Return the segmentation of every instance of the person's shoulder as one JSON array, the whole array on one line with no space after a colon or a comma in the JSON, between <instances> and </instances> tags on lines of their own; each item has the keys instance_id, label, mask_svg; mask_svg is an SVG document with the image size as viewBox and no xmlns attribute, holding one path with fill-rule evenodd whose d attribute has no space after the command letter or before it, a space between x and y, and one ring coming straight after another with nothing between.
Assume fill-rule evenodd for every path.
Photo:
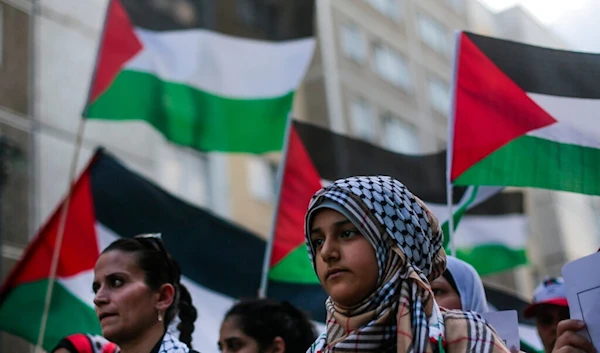
<instances>
[{"instance_id":1,"label":"person's shoulder","mask_svg":"<svg viewBox=\"0 0 600 353\"><path fill-rule=\"evenodd\" d=\"M444 319L445 331L445 339L448 345L453 345L453 350L458 352L461 351L471 351L481 344L488 344L492 348L494 353L509 353L510 351L504 344L492 327L488 325L485 319L479 314L475 312L456 310L441 310Z\"/></svg>"}]
</instances>

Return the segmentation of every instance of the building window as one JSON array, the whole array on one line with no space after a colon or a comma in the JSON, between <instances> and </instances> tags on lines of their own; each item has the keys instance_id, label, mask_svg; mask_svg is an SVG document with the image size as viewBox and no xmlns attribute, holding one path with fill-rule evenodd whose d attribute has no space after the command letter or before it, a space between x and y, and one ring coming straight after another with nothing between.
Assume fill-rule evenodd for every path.
<instances>
[{"instance_id":1,"label":"building window","mask_svg":"<svg viewBox=\"0 0 600 353\"><path fill-rule=\"evenodd\" d=\"M365 38L364 33L354 24L346 24L341 27L342 47L344 52L346 56L358 62L363 63L366 57Z\"/></svg>"},{"instance_id":2,"label":"building window","mask_svg":"<svg viewBox=\"0 0 600 353\"><path fill-rule=\"evenodd\" d=\"M370 5L383 14L396 21L401 20L402 16L399 4L399 0L366 0Z\"/></svg>"},{"instance_id":3,"label":"building window","mask_svg":"<svg viewBox=\"0 0 600 353\"><path fill-rule=\"evenodd\" d=\"M401 120L391 113L387 112L382 114L381 118L383 125L383 138L386 148L395 152L409 154L417 154L420 150L419 146L418 133L417 129L411 124Z\"/></svg>"},{"instance_id":4,"label":"building window","mask_svg":"<svg viewBox=\"0 0 600 353\"><path fill-rule=\"evenodd\" d=\"M428 92L430 101L432 106L435 110L441 114L446 115L449 113L450 107L450 97L449 88L447 84L441 80L437 78L430 78L428 81Z\"/></svg>"},{"instance_id":5,"label":"building window","mask_svg":"<svg viewBox=\"0 0 600 353\"><path fill-rule=\"evenodd\" d=\"M407 61L403 56L387 46L379 42L374 44L374 63L373 61L374 71L378 73L380 77L397 86L405 89L410 90L412 83L411 76Z\"/></svg>"},{"instance_id":6,"label":"building window","mask_svg":"<svg viewBox=\"0 0 600 353\"><path fill-rule=\"evenodd\" d=\"M275 200L277 192L277 165L267 158L255 157L251 157L248 162L248 179L250 192L255 199L262 202L273 203Z\"/></svg>"},{"instance_id":7,"label":"building window","mask_svg":"<svg viewBox=\"0 0 600 353\"><path fill-rule=\"evenodd\" d=\"M360 138L371 142L375 140L376 136L376 132L374 124L373 113L371 106L367 100L361 97L360 97L351 101L350 110L350 121L353 134Z\"/></svg>"},{"instance_id":8,"label":"building window","mask_svg":"<svg viewBox=\"0 0 600 353\"><path fill-rule=\"evenodd\" d=\"M423 42L434 50L441 54L446 55L450 55L450 41L447 35L448 32L443 25L429 16L419 15L418 20L419 33Z\"/></svg>"}]
</instances>

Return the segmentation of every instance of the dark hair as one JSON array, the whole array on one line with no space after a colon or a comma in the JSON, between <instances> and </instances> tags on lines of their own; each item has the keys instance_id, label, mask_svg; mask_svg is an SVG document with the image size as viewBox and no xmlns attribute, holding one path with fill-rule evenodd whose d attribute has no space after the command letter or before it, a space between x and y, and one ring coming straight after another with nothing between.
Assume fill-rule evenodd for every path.
<instances>
[{"instance_id":1,"label":"dark hair","mask_svg":"<svg viewBox=\"0 0 600 353\"><path fill-rule=\"evenodd\" d=\"M177 263L166 250L160 238L145 237L137 238L122 238L115 241L108 246L102 253L117 250L134 254L138 265L144 273L144 279L146 284L153 290L158 290L163 284L170 283L175 289L174 301L164 314L164 320L165 330L177 313L181 321L177 327L180 332L179 340L184 343L191 349L191 335L194 330L194 323L197 317L197 312L192 302L191 296L187 288L180 283L181 273Z\"/></svg>"},{"instance_id":2,"label":"dark hair","mask_svg":"<svg viewBox=\"0 0 600 353\"><path fill-rule=\"evenodd\" d=\"M237 319L239 327L245 334L256 340L260 351L263 351L270 346L276 337L281 337L285 343L286 353L304 353L316 339L317 333L314 326L307 315L290 304L286 302L281 302L269 299L248 299L243 300L232 307L225 316L225 319L232 318Z\"/></svg>"},{"instance_id":3,"label":"dark hair","mask_svg":"<svg viewBox=\"0 0 600 353\"><path fill-rule=\"evenodd\" d=\"M442 275L447 281L455 292L456 292L459 298L460 298L461 295L459 290L458 290L456 282L453 276L447 267L446 269Z\"/></svg>"}]
</instances>

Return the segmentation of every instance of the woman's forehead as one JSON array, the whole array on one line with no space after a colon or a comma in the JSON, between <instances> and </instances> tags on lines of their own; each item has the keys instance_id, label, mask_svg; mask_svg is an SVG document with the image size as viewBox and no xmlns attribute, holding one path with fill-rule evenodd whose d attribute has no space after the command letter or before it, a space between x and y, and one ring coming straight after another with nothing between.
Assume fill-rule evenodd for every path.
<instances>
[{"instance_id":1,"label":"woman's forehead","mask_svg":"<svg viewBox=\"0 0 600 353\"><path fill-rule=\"evenodd\" d=\"M137 259L134 253L125 252L118 250L111 250L100 255L95 266L95 272L96 276L100 275L104 275L104 276L119 272L134 275L141 273L143 276L143 272L137 263Z\"/></svg>"}]
</instances>

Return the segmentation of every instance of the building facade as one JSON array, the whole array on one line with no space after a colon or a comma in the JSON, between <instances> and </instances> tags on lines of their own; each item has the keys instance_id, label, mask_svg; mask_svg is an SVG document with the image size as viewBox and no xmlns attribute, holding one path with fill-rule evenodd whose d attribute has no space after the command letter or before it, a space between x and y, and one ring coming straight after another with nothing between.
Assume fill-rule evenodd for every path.
<instances>
[{"instance_id":1,"label":"building facade","mask_svg":"<svg viewBox=\"0 0 600 353\"><path fill-rule=\"evenodd\" d=\"M302 85L297 92L293 109L293 116L403 153L426 153L442 150L446 146L453 48L455 30L467 28L478 33L554 47L564 47L564 43L519 7L495 15L475 0L318 0L315 21L317 40L315 55ZM11 146L11 152L0 151L1 164L0 177L5 176L4 188L0 188L0 229L2 249L2 277L16 263L32 234L48 217L66 193L77 133L94 66L107 0L0 0L0 146ZM277 169L281 156L277 153L262 157L238 155L204 154L171 146L152 127L140 122L109 123L100 121L87 121L77 168L81 172L97 146L104 146L131 168L186 201L207 208L267 239L270 233L276 196ZM597 202L583 196L530 189L527 194L527 208L530 219L530 267L484 279L529 296L536 281L544 274L558 274L564 262L585 255L600 245ZM5 352L27 352L27 344L4 333L2 340ZM232 25L250 31L255 18L240 10L231 19ZM228 0L211 9L214 14L223 15L227 6L243 9L252 1Z\"/></svg>"}]
</instances>

